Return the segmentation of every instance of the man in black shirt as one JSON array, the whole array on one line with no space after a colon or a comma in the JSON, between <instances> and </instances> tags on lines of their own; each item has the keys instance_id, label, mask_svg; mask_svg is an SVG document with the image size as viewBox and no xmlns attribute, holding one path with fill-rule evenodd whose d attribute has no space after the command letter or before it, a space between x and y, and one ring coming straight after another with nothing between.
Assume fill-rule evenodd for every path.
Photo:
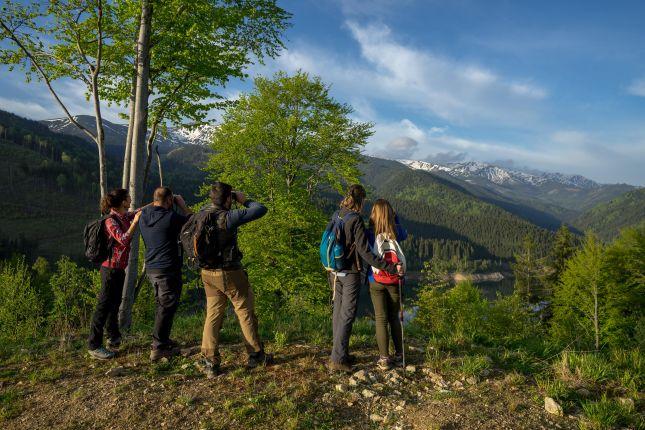
<instances>
[{"instance_id":1,"label":"man in black shirt","mask_svg":"<svg viewBox=\"0 0 645 430\"><path fill-rule=\"evenodd\" d=\"M154 289L156 304L156 310L152 348L150 359L156 361L163 357L170 357L178 352L174 343L169 339L174 316L179 304L182 286L182 260L178 243L178 237L182 227L192 214L181 196L173 194L169 187L160 187L155 190L153 204L143 209L140 221L140 229L146 247L145 260L147 276ZM185 215L182 215L173 210L173 204L177 205Z\"/></svg>"}]
</instances>

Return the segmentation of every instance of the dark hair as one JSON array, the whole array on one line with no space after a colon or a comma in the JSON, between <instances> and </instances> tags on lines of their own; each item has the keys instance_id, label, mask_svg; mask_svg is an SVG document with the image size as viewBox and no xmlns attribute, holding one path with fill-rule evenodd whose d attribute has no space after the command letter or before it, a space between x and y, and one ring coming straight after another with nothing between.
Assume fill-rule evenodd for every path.
<instances>
[{"instance_id":1,"label":"dark hair","mask_svg":"<svg viewBox=\"0 0 645 430\"><path fill-rule=\"evenodd\" d=\"M113 189L102 198L100 204L100 209L102 214L107 214L111 208L117 208L121 207L122 203L128 198L129 194L127 189Z\"/></svg>"},{"instance_id":2,"label":"dark hair","mask_svg":"<svg viewBox=\"0 0 645 430\"><path fill-rule=\"evenodd\" d=\"M366 190L361 184L355 184L350 186L344 199L341 201L340 206L345 208L351 210L358 212L362 209L363 204L366 197Z\"/></svg>"},{"instance_id":3,"label":"dark hair","mask_svg":"<svg viewBox=\"0 0 645 430\"><path fill-rule=\"evenodd\" d=\"M232 186L226 183L217 181L213 184L210 191L209 196L214 206L219 207L223 207L225 203L232 193Z\"/></svg>"},{"instance_id":4,"label":"dark hair","mask_svg":"<svg viewBox=\"0 0 645 430\"><path fill-rule=\"evenodd\" d=\"M155 189L153 196L153 200L158 203L162 203L167 199L173 196L172 190L168 187L162 186L164 187L159 187Z\"/></svg>"}]
</instances>

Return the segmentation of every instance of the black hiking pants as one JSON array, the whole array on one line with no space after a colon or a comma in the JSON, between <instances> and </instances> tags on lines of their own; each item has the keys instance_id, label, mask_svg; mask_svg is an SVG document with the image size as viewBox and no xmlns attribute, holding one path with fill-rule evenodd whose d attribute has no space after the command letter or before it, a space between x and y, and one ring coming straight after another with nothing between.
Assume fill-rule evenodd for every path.
<instances>
[{"instance_id":1,"label":"black hiking pants","mask_svg":"<svg viewBox=\"0 0 645 430\"><path fill-rule=\"evenodd\" d=\"M156 306L155 321L153 332L153 338L152 349L164 349L171 346L170 334L172 327L174 316L179 305L182 287L182 276L180 268L172 268L170 269L147 269L147 276L154 290Z\"/></svg>"},{"instance_id":2,"label":"black hiking pants","mask_svg":"<svg viewBox=\"0 0 645 430\"><path fill-rule=\"evenodd\" d=\"M104 328L106 328L109 338L113 340L120 339L121 335L119 330L118 317L125 277L125 270L114 268L100 267L101 283L101 290L98 297L98 302L95 309L90 327L90 333L88 341L88 346L91 351L102 346L103 342L103 334Z\"/></svg>"},{"instance_id":3,"label":"black hiking pants","mask_svg":"<svg viewBox=\"0 0 645 430\"><path fill-rule=\"evenodd\" d=\"M361 273L338 273L337 277L332 272L329 276L330 282L334 289L333 312L333 347L331 355L331 361L338 363L347 363L349 356L349 341L351 334L353 323L356 317L361 284Z\"/></svg>"}]
</instances>

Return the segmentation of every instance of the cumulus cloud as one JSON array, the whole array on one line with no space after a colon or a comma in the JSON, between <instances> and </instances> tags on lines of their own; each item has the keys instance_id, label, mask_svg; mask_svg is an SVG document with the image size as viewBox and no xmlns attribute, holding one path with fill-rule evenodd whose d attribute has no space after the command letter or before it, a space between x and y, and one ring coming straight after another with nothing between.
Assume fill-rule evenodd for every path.
<instances>
[{"instance_id":1,"label":"cumulus cloud","mask_svg":"<svg viewBox=\"0 0 645 430\"><path fill-rule=\"evenodd\" d=\"M387 144L386 149L390 156L389 158L403 159L407 159L411 158L416 151L418 147L418 142L414 139L406 136L402 136L392 140Z\"/></svg>"},{"instance_id":2,"label":"cumulus cloud","mask_svg":"<svg viewBox=\"0 0 645 430\"><path fill-rule=\"evenodd\" d=\"M636 96L645 97L645 77L643 78L637 79L633 81L627 89L627 92L632 95Z\"/></svg>"}]
</instances>

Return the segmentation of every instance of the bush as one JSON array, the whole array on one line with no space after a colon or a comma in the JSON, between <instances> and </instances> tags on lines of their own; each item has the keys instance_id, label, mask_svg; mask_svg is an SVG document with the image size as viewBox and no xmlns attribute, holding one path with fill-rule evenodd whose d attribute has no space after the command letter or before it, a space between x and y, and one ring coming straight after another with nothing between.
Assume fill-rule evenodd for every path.
<instances>
[{"instance_id":1,"label":"bush","mask_svg":"<svg viewBox=\"0 0 645 430\"><path fill-rule=\"evenodd\" d=\"M3 263L0 270L0 328L0 339L11 341L22 341L36 337L43 321L42 312L42 302L33 285L29 269L23 257Z\"/></svg>"},{"instance_id":2,"label":"bush","mask_svg":"<svg viewBox=\"0 0 645 430\"><path fill-rule=\"evenodd\" d=\"M96 302L97 294L100 288L100 275L98 271L93 271L82 268L65 256L56 263L57 270L50 279L50 285L54 298L53 308L50 316L51 328L56 335L67 336L82 328L88 327Z\"/></svg>"},{"instance_id":3,"label":"bush","mask_svg":"<svg viewBox=\"0 0 645 430\"><path fill-rule=\"evenodd\" d=\"M528 310L517 295L505 297L500 296L494 301L490 302L483 297L479 289L469 282L462 282L452 288L443 286L426 286L421 289L416 303L418 310L414 321L423 330L438 340L442 340L457 344L464 344L474 342L511 343L526 339L540 333L535 322L531 320Z\"/></svg>"}]
</instances>

